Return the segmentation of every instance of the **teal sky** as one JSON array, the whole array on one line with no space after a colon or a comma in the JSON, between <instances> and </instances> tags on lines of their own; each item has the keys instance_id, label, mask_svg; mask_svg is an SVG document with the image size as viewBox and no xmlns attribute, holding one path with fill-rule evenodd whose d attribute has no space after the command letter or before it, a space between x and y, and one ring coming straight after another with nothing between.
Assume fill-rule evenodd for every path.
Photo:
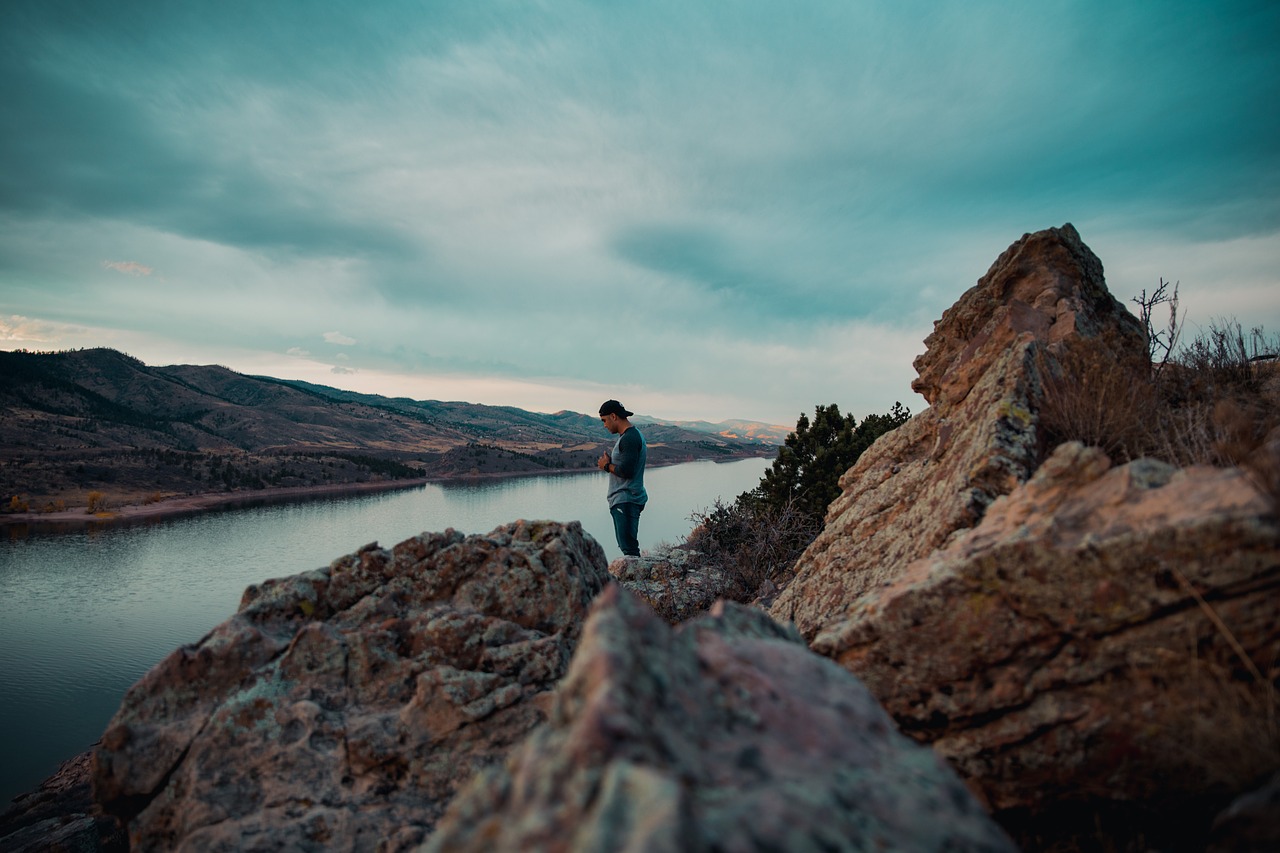
<instances>
[{"instance_id":1,"label":"teal sky","mask_svg":"<svg viewBox=\"0 0 1280 853\"><path fill-rule=\"evenodd\" d=\"M638 2L81 2L6 0L0 21L0 348L118 347L150 363L205 363L377 393L592 412L608 396L656 417L753 418L787 425L822 402L862 415L902 401L919 412L911 364L933 322L1022 233L1072 221L1104 263L1112 292L1123 302L1163 278L1177 280L1191 331L1221 316L1280 332L1280 10L1276 2Z\"/></svg>"}]
</instances>

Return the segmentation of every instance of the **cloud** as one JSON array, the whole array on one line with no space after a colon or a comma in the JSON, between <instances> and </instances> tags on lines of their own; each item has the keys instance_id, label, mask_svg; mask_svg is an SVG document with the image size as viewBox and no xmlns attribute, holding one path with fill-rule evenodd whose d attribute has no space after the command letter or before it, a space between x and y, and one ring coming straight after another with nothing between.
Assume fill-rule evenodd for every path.
<instances>
[{"instance_id":1,"label":"cloud","mask_svg":"<svg viewBox=\"0 0 1280 853\"><path fill-rule=\"evenodd\" d=\"M7 317L0 317L0 340L8 341L16 343L50 343L59 341L66 327L59 324L33 319L19 315L11 315Z\"/></svg>"},{"instance_id":2,"label":"cloud","mask_svg":"<svg viewBox=\"0 0 1280 853\"><path fill-rule=\"evenodd\" d=\"M101 265L105 268L112 269L129 275L138 276L150 276L154 272L153 268L146 266L134 261L108 261L104 260Z\"/></svg>"},{"instance_id":3,"label":"cloud","mask_svg":"<svg viewBox=\"0 0 1280 853\"><path fill-rule=\"evenodd\" d=\"M297 372L318 327L328 347L359 347L360 384L394 376L419 388L446 374L454 391L545 393L553 410L563 389L622 393L692 415L783 418L826 401L878 410L909 392L911 350L938 316L1023 232L1073 222L1103 260L1121 302L1160 274L1184 281L1183 301L1197 318L1196 288L1243 317L1274 317L1275 235L1280 232L1280 112L1257 107L1275 101L1280 70L1280 5L1252 0L1172 0L1158 8L1091 0L1033 6L993 0L937 4L923 17L909 5L741 0L729 14L717 3L601 4L554 0L493 11L484 4L338 5L317 16L292 0L226 13L215 6L118 4L105 16L64 16L55 4L0 4L0 79L7 97L0 119L0 314L53 318L119 334L134 347L143 335L188 343L194 351L287 351ZM636 358L611 358L623 341Z\"/></svg>"},{"instance_id":4,"label":"cloud","mask_svg":"<svg viewBox=\"0 0 1280 853\"><path fill-rule=\"evenodd\" d=\"M330 370L331 374L344 375L349 375L358 373L358 369L338 365L334 365Z\"/></svg>"}]
</instances>

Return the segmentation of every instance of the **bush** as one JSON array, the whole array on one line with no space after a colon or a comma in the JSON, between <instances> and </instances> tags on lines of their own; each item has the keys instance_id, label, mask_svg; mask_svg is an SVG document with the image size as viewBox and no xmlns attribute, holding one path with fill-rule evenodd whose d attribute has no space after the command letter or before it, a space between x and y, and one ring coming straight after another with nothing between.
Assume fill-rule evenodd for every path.
<instances>
[{"instance_id":1,"label":"bush","mask_svg":"<svg viewBox=\"0 0 1280 853\"><path fill-rule=\"evenodd\" d=\"M759 485L727 505L718 499L711 508L691 515L696 526L686 541L688 546L704 554L709 562L734 579L736 589L728 596L740 601L751 601L773 590L783 589L794 575L794 563L821 531L828 504L840 494L839 479L876 439L910 419L910 411L897 402L886 415L869 415L859 423L852 415L841 416L837 405L817 406L812 423L803 413Z\"/></svg>"},{"instance_id":2,"label":"bush","mask_svg":"<svg viewBox=\"0 0 1280 853\"><path fill-rule=\"evenodd\" d=\"M1047 453L1064 441L1077 440L1103 449L1118 462L1147 456L1181 466L1200 464L1241 467L1264 494L1280 502L1280 444L1269 440L1280 426L1280 340L1256 327L1246 333L1238 321L1217 319L1194 339L1175 351L1172 347L1181 330L1177 327L1175 290L1168 328L1160 332L1151 331L1150 313L1155 297L1135 299L1144 309L1150 359L1117 364L1082 342L1054 357L1043 351L1038 355L1043 383L1040 423Z\"/></svg>"},{"instance_id":3,"label":"bush","mask_svg":"<svg viewBox=\"0 0 1280 853\"><path fill-rule=\"evenodd\" d=\"M794 510L807 514L820 525L830 503L840 494L839 479L875 440L908 420L911 412L896 401L888 414L869 415L860 423L851 415L841 416L837 405L816 406L812 423L803 413L798 419L795 431L788 435L770 470L766 472L752 498L779 512Z\"/></svg>"},{"instance_id":4,"label":"bush","mask_svg":"<svg viewBox=\"0 0 1280 853\"><path fill-rule=\"evenodd\" d=\"M728 506L718 499L710 509L693 513L691 519L696 525L686 540L688 547L701 552L710 564L720 569L733 580L735 587L726 597L745 602L755 600L765 588L780 589L785 587L793 575L795 562L821 530L821 522L791 504L776 508L751 497L747 492Z\"/></svg>"}]
</instances>

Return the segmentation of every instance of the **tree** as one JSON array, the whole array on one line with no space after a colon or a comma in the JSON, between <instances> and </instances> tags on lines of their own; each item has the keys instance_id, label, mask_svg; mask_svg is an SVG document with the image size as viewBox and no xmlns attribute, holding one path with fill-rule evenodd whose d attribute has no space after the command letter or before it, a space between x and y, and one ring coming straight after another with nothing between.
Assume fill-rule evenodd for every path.
<instances>
[{"instance_id":1,"label":"tree","mask_svg":"<svg viewBox=\"0 0 1280 853\"><path fill-rule=\"evenodd\" d=\"M836 404L816 406L813 421L801 413L794 432L788 435L775 460L750 498L774 508L790 506L818 520L824 518L828 505L840 494L839 479L877 438L906 422L910 417L910 410L896 402L888 413L867 415L860 424L851 414L842 416Z\"/></svg>"},{"instance_id":2,"label":"tree","mask_svg":"<svg viewBox=\"0 0 1280 853\"><path fill-rule=\"evenodd\" d=\"M775 591L789 584L797 558L821 531L827 506L839 493L839 478L877 438L909 420L911 412L897 402L886 415L869 415L859 424L852 415L842 416L836 404L816 407L812 422L803 413L756 489L743 493L727 507L718 500L712 508L690 516L696 525L687 542L734 578L736 587L725 594L739 601L752 601L769 582Z\"/></svg>"}]
</instances>

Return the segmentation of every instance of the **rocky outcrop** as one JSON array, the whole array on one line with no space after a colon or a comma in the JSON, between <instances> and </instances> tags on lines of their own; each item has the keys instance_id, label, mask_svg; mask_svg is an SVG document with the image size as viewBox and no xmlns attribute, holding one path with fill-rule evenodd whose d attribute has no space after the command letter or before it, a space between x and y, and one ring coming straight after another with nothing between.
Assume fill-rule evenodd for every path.
<instances>
[{"instance_id":1,"label":"rocky outcrop","mask_svg":"<svg viewBox=\"0 0 1280 853\"><path fill-rule=\"evenodd\" d=\"M603 550L576 524L519 521L477 537L451 531L414 537L388 550L371 545L320 570L248 588L238 613L195 645L175 650L130 690L94 755L93 782L97 800L127 821L133 850L404 849L421 841L459 785L480 768L498 760L545 717L540 700L566 670L590 602L608 580Z\"/></svg>"},{"instance_id":2,"label":"rocky outcrop","mask_svg":"<svg viewBox=\"0 0 1280 853\"><path fill-rule=\"evenodd\" d=\"M902 571L896 581L862 596L847 620L817 636L813 647L861 676L905 731L934 745L999 810L1044 811L1074 800L1145 802L1166 821L1247 789L1260 775L1280 767L1280 744L1268 732L1268 680L1250 680L1280 656L1280 529L1267 501L1238 470L1197 467L1180 470L1149 459L1114 467L1101 451L1072 442L1059 447L1029 482L993 504L979 525Z\"/></svg>"},{"instance_id":3,"label":"rocky outcrop","mask_svg":"<svg viewBox=\"0 0 1280 853\"><path fill-rule=\"evenodd\" d=\"M1276 773L1265 785L1238 798L1216 819L1211 831L1208 848L1209 853L1273 853L1280 848L1280 773Z\"/></svg>"},{"instance_id":4,"label":"rocky outcrop","mask_svg":"<svg viewBox=\"0 0 1280 853\"><path fill-rule=\"evenodd\" d=\"M1280 657L1280 537L1274 504L1239 469L1173 468L1144 458L1117 466L1099 449L1064 443L1038 468L1044 449L1038 422L1045 371L1070 369L1063 354L1073 348L1119 368L1147 355L1137 321L1106 292L1099 263L1070 225L1022 237L938 323L919 359L916 387L933 406L880 440L842 477L843 494L829 509L826 528L797 564L798 576L772 606L774 617L793 620L815 649L861 677L908 735L933 745L1010 824L1027 819L1031 838L1059 817L1108 808L1147 836L1181 844L1205 834L1212 811L1280 765L1274 722L1276 662Z\"/></svg>"},{"instance_id":5,"label":"rocky outcrop","mask_svg":"<svg viewBox=\"0 0 1280 853\"><path fill-rule=\"evenodd\" d=\"M623 586L649 605L670 624L677 624L705 612L720 598L742 596L747 592L740 581L718 566L711 563L699 552L664 545L638 557L622 557L609 564L608 571Z\"/></svg>"},{"instance_id":6,"label":"rocky outcrop","mask_svg":"<svg viewBox=\"0 0 1280 853\"><path fill-rule=\"evenodd\" d=\"M914 362L919 375L912 387L929 401L931 407L876 442L841 479L843 494L829 507L825 528L797 563L797 575L770 608L776 619L794 621L806 639L845 617L861 596L894 579L910 563L941 547L954 532L974 526L994 499L1009 492L1034 472L1041 452L1036 426L1040 387L1039 354L1061 348L1067 341L1082 340L1122 361L1147 351L1139 323L1107 292L1100 263L1071 225L1024 236L1004 253L981 280L946 311L925 343L928 350Z\"/></svg>"},{"instance_id":7,"label":"rocky outcrop","mask_svg":"<svg viewBox=\"0 0 1280 853\"><path fill-rule=\"evenodd\" d=\"M598 598L567 677L556 694L548 723L532 734L503 767L485 771L455 799L424 851L559 850L1013 850L1011 844L942 761L895 732L888 717L855 678L807 650L797 636L754 609L721 602L710 613L674 630L616 584Z\"/></svg>"},{"instance_id":8,"label":"rocky outcrop","mask_svg":"<svg viewBox=\"0 0 1280 853\"><path fill-rule=\"evenodd\" d=\"M122 853L128 850L127 838L118 821L102 813L92 800L89 768L92 754L85 752L63 762L55 772L34 791L16 798L12 807L0 814L0 849L9 853L47 853L51 851L76 851L80 853Z\"/></svg>"}]
</instances>

